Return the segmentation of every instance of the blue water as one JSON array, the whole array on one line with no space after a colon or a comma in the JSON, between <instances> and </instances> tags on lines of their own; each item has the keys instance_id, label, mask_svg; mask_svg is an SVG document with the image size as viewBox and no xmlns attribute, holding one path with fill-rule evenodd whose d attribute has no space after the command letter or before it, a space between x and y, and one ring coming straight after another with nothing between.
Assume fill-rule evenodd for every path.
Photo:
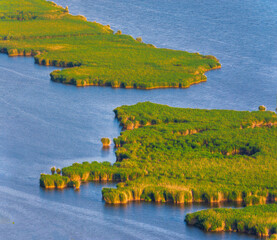
<instances>
[{"instance_id":1,"label":"blue water","mask_svg":"<svg viewBox=\"0 0 277 240\"><path fill-rule=\"evenodd\" d=\"M75 162L90 161L115 161L113 148L107 151L101 149L100 137L114 138L120 134L119 123L114 118L113 109L124 104L134 104L140 101L149 101L181 107L233 109L242 110L255 110L260 105L265 105L271 110L276 109L277 69L277 3L273 1L202 1L198 0L190 1L152 1L60 0L55 1L61 5L68 5L71 13L84 15L90 20L110 25L115 30L121 29L124 33L142 37L145 42L152 43L157 46L215 55L222 64L222 69L207 73L208 81L185 89L164 89L147 91L130 89L112 89L108 87L96 87L78 88L49 81L49 74L54 68L35 65L33 58L10 58L5 55L0 55L0 218L0 239L163 239L250 239L255 237L233 233L207 234L198 229L187 226L183 221L186 213L209 207L204 205L194 205L182 206L166 204L136 203L116 207L107 205L101 200L101 190L103 186L115 187L114 184L84 184L77 193L72 188L61 191L45 191L39 187L38 179L41 172L49 172L50 166L63 167Z\"/></svg>"},{"instance_id":2,"label":"blue water","mask_svg":"<svg viewBox=\"0 0 277 240\"><path fill-rule=\"evenodd\" d=\"M141 36L144 42L153 44L159 47L169 48L214 55L219 59L223 69L207 73L208 82L186 91L185 101L189 101L189 106L204 108L219 108L245 110L255 110L260 105L266 105L271 111L276 109L277 82L277 1L271 0L235 0L231 1L225 0L213 0L208 2L203 0L161 0L157 1L153 0L131 0L127 1L121 0L116 1L112 0L56 0L58 4L69 7L71 13L84 15L90 20L110 25L116 32L119 28L124 33L135 37Z\"/></svg>"}]
</instances>

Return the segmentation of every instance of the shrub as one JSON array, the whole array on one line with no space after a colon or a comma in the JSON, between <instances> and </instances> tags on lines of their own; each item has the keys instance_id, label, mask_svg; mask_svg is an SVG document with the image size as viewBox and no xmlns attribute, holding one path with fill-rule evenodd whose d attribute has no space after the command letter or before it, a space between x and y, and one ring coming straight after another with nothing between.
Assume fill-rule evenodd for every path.
<instances>
[{"instance_id":1,"label":"shrub","mask_svg":"<svg viewBox=\"0 0 277 240\"><path fill-rule=\"evenodd\" d=\"M187 224L196 226L207 231L234 231L255 234L258 236L267 236L272 234L272 239L275 239L274 236L277 225L277 204L269 204L265 205L253 206L237 209L229 209L225 208L211 209L204 210L189 214L187 214L185 220ZM223 229L224 224L225 228Z\"/></svg>"},{"instance_id":2,"label":"shrub","mask_svg":"<svg viewBox=\"0 0 277 240\"><path fill-rule=\"evenodd\" d=\"M80 185L80 181L74 181L73 187L76 189L79 189L81 184Z\"/></svg>"},{"instance_id":3,"label":"shrub","mask_svg":"<svg viewBox=\"0 0 277 240\"><path fill-rule=\"evenodd\" d=\"M138 37L137 36L136 41L141 42L142 42L142 37Z\"/></svg>"},{"instance_id":4,"label":"shrub","mask_svg":"<svg viewBox=\"0 0 277 240\"><path fill-rule=\"evenodd\" d=\"M270 240L277 240L277 234L272 234L270 238Z\"/></svg>"},{"instance_id":5,"label":"shrub","mask_svg":"<svg viewBox=\"0 0 277 240\"><path fill-rule=\"evenodd\" d=\"M259 111L266 111L266 107L264 105L260 105L262 106L259 106Z\"/></svg>"},{"instance_id":6,"label":"shrub","mask_svg":"<svg viewBox=\"0 0 277 240\"><path fill-rule=\"evenodd\" d=\"M101 138L101 143L102 141L103 146L109 146L111 144L111 140L108 138Z\"/></svg>"},{"instance_id":7,"label":"shrub","mask_svg":"<svg viewBox=\"0 0 277 240\"><path fill-rule=\"evenodd\" d=\"M55 174L56 168L54 167L52 167L51 170L52 175Z\"/></svg>"},{"instance_id":8,"label":"shrub","mask_svg":"<svg viewBox=\"0 0 277 240\"><path fill-rule=\"evenodd\" d=\"M40 181L40 185L41 187L50 188L63 188L68 186L69 181L70 181L68 177L59 175L57 174L50 175L48 174L41 174Z\"/></svg>"}]
</instances>

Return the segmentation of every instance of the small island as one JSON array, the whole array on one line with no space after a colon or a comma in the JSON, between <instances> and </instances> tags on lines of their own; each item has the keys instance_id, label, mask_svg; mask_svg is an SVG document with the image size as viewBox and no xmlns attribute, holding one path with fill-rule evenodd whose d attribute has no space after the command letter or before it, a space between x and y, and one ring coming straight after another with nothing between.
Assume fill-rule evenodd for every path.
<instances>
[{"instance_id":1,"label":"small island","mask_svg":"<svg viewBox=\"0 0 277 240\"><path fill-rule=\"evenodd\" d=\"M198 212L192 213L187 215L185 220L187 224L197 226L205 231L214 232L226 231L226 232L230 231L242 233L252 234L256 235L260 237L269 237L273 240L277 239L277 204L268 204L266 205L251 206L240 209L227 209L227 208L203 210Z\"/></svg>"},{"instance_id":2,"label":"small island","mask_svg":"<svg viewBox=\"0 0 277 240\"><path fill-rule=\"evenodd\" d=\"M108 138L102 138L101 141L103 145L104 149L106 147L109 147L111 143L111 140Z\"/></svg>"},{"instance_id":3,"label":"small island","mask_svg":"<svg viewBox=\"0 0 277 240\"><path fill-rule=\"evenodd\" d=\"M219 62L214 56L206 56L196 53L157 48L150 44L143 43L141 36L135 39L131 36L122 34L120 30L115 33L108 27L95 22L89 22L82 16L69 15L68 8L63 8L52 2L41 0L3 0L0 4L0 51L11 56L34 56L36 63L41 65L62 67L62 70L56 70L51 73L51 81L75 85L79 87L86 86L110 86L114 88L130 88L143 89L166 88L186 88L194 84L206 81L205 72L214 69L222 67Z\"/></svg>"},{"instance_id":4,"label":"small island","mask_svg":"<svg viewBox=\"0 0 277 240\"><path fill-rule=\"evenodd\" d=\"M59 168L57 169L54 167L50 168L52 175L49 175L41 174L40 181L40 186L41 186L47 189L54 189L54 188L58 189L62 189L68 187L72 187L77 190L78 189L80 188L80 184L81 186L80 180L76 179L78 180L71 179L65 176L61 176L61 171Z\"/></svg>"},{"instance_id":5,"label":"small island","mask_svg":"<svg viewBox=\"0 0 277 240\"><path fill-rule=\"evenodd\" d=\"M266 111L243 111L176 108L148 102L144 102L131 106L122 106L114 110L116 116L123 128L121 135L113 141L117 148L116 155L116 162L112 164L108 162L101 163L95 162L75 163L71 166L62 168L62 175L41 175L41 186L46 187L66 187L70 181L113 181L118 183L116 188L103 188L102 195L106 203L117 204L132 201L146 201L179 203L202 202L212 203L217 202L240 202L246 205L260 204L277 201L277 152L277 116L274 112Z\"/></svg>"}]
</instances>

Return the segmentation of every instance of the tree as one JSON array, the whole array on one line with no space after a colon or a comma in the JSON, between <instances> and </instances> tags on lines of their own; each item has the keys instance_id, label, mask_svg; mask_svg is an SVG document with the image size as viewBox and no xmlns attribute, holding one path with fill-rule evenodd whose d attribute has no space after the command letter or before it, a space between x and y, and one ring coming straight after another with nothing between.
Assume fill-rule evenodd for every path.
<instances>
[{"instance_id":1,"label":"tree","mask_svg":"<svg viewBox=\"0 0 277 240\"><path fill-rule=\"evenodd\" d=\"M56 173L60 175L61 173L61 169L57 168L56 171Z\"/></svg>"},{"instance_id":2,"label":"tree","mask_svg":"<svg viewBox=\"0 0 277 240\"><path fill-rule=\"evenodd\" d=\"M101 141L104 147L105 146L109 146L111 143L110 139L108 138L102 138Z\"/></svg>"},{"instance_id":3,"label":"tree","mask_svg":"<svg viewBox=\"0 0 277 240\"><path fill-rule=\"evenodd\" d=\"M264 105L260 105L262 106L259 106L259 111L266 111L266 107Z\"/></svg>"},{"instance_id":4,"label":"tree","mask_svg":"<svg viewBox=\"0 0 277 240\"><path fill-rule=\"evenodd\" d=\"M56 168L54 167L52 167L51 170L52 175L55 174Z\"/></svg>"}]
</instances>

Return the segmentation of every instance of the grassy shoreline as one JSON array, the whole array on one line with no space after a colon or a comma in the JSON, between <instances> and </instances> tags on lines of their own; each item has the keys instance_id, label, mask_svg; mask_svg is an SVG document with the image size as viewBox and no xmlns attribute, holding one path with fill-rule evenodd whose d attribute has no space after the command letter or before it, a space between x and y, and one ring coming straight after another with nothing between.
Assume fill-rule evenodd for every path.
<instances>
[{"instance_id":1,"label":"grassy shoreline","mask_svg":"<svg viewBox=\"0 0 277 240\"><path fill-rule=\"evenodd\" d=\"M163 85L151 86L139 85L136 83L132 83L128 85L124 84L125 83L119 84L113 84L115 83L109 81L105 82L95 81L92 82L88 81L83 82L77 81L70 81L62 76L59 75L59 69L57 72L53 71L50 75L52 81L60 83L65 83L71 85L76 85L77 87L98 86L106 87L119 88L129 89L150 90L154 89L173 88L188 88L193 85L208 81L205 75L202 75L200 79L196 79L189 83L184 85L185 84L177 83L168 83L172 85L167 85L161 86ZM205 72L213 70L220 69L221 67L222 66L217 66L207 70L205 70ZM54 66L56 65L50 63L46 66ZM37 63L41 65L45 65L45 64L37 62ZM72 66L72 62L67 65Z\"/></svg>"},{"instance_id":2,"label":"grassy shoreline","mask_svg":"<svg viewBox=\"0 0 277 240\"><path fill-rule=\"evenodd\" d=\"M75 85L80 87L87 86L110 86L114 88L129 88L144 89L167 88L186 88L190 86L207 80L205 72L222 67L216 57L174 50L157 48L150 44L146 44L120 32L114 33L109 26L104 26L95 22L89 22L82 16L69 15L68 10L58 6L54 3L43 0L3 0L0 4L0 46L1 52L13 56L33 56L36 63L41 65L61 67L66 69L52 71L51 76L52 81Z\"/></svg>"},{"instance_id":3,"label":"grassy shoreline","mask_svg":"<svg viewBox=\"0 0 277 240\"><path fill-rule=\"evenodd\" d=\"M277 239L277 204L269 204L267 205L262 205L246 207L241 209L226 209L228 208L210 209L204 210L189 214L187 214L185 220L188 225L196 226L205 231L212 232L221 232L223 231L228 232L232 231L234 232L245 233L255 235L261 237L271 237L270 239Z\"/></svg>"},{"instance_id":4,"label":"grassy shoreline","mask_svg":"<svg viewBox=\"0 0 277 240\"><path fill-rule=\"evenodd\" d=\"M176 203L201 202L241 202L246 205L252 205L277 201L276 174L272 169L276 169L276 159L277 127L277 117L275 113L267 111L261 112L234 111L228 110L208 110L175 108L146 102L130 106L123 106L114 110L116 116L125 130L118 138L114 139L114 143L117 148L116 154L117 160L115 164L91 162L77 163L62 169L62 174L71 180L78 181L113 181L118 182L116 189L103 188L102 195L106 203L118 204L133 201L171 202ZM52 179L52 174L47 176Z\"/></svg>"}]
</instances>

